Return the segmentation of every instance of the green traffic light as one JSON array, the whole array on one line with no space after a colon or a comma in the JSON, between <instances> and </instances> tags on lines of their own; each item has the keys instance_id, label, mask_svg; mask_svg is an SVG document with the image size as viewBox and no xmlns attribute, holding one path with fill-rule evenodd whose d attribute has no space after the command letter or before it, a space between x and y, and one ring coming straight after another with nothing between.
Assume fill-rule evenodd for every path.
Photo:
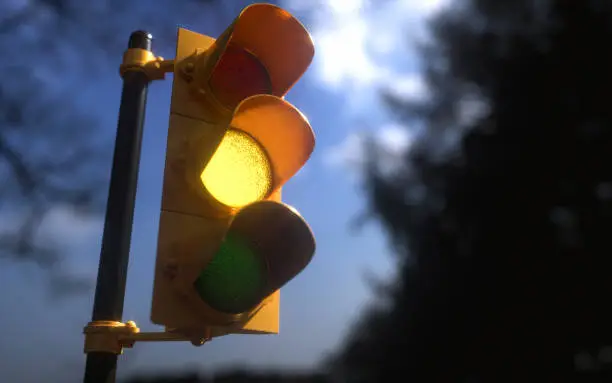
<instances>
[{"instance_id":1,"label":"green traffic light","mask_svg":"<svg viewBox=\"0 0 612 383\"><path fill-rule=\"evenodd\" d=\"M228 234L215 255L211 261L195 281L194 286L199 296L212 308L221 312L233 314L241 313L253 308L261 300L266 284L266 267L265 260L257 255L247 243L236 236Z\"/></svg>"}]
</instances>

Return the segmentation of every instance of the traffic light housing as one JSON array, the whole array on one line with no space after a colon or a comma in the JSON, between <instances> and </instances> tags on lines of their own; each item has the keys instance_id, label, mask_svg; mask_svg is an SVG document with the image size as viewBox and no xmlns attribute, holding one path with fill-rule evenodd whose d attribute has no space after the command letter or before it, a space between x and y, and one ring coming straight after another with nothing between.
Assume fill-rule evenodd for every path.
<instances>
[{"instance_id":1,"label":"traffic light housing","mask_svg":"<svg viewBox=\"0 0 612 383\"><path fill-rule=\"evenodd\" d=\"M307 266L315 252L314 237L308 225L296 210L281 201L282 186L306 163L314 148L314 134L305 115L282 98L308 67L314 54L314 46L306 29L286 11L270 4L253 4L245 9L219 38L215 39L180 28L178 32L161 208L151 316L152 322L186 334L217 336L233 333L277 333L279 329L279 289Z\"/></svg>"}]
</instances>

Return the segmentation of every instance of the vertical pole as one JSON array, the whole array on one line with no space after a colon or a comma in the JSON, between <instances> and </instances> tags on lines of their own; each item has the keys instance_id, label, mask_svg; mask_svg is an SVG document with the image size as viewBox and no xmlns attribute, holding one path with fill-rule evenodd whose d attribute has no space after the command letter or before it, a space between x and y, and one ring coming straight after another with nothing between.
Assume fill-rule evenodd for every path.
<instances>
[{"instance_id":1,"label":"vertical pole","mask_svg":"<svg viewBox=\"0 0 612 383\"><path fill-rule=\"evenodd\" d=\"M107 206L93 309L92 321L122 321L128 263L138 175L146 101L149 80L143 71L133 70L125 73L123 77L123 85ZM87 356L85 368L84 383L115 383L118 354L105 352L89 352ZM136 48L151 50L152 36L143 30L131 33L127 49Z\"/></svg>"}]
</instances>

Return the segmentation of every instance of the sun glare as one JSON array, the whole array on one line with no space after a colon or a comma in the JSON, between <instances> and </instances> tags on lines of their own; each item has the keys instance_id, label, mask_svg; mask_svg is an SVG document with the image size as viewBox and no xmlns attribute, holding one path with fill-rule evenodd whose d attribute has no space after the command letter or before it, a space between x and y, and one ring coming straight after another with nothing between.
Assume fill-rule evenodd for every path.
<instances>
[{"instance_id":1,"label":"sun glare","mask_svg":"<svg viewBox=\"0 0 612 383\"><path fill-rule=\"evenodd\" d=\"M302 12L309 12L312 21L308 26L316 43L317 52L315 59L321 81L328 86L337 90L358 90L362 91L392 82L399 76L393 66L393 57L406 55L405 48L408 48L408 36L399 36L412 29L412 25L421 24L429 15L443 7L447 0L390 0L379 3L371 0L286 0L285 3Z\"/></svg>"}]
</instances>

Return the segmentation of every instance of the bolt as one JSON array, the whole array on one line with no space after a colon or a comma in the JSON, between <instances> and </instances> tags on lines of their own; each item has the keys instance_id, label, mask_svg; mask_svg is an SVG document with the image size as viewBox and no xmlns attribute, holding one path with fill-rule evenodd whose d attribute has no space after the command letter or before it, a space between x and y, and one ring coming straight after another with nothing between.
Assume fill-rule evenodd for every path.
<instances>
[{"instance_id":1,"label":"bolt","mask_svg":"<svg viewBox=\"0 0 612 383\"><path fill-rule=\"evenodd\" d=\"M193 345L197 347L199 347L201 346L205 343L205 339L203 338L193 338L195 339L191 339L192 346Z\"/></svg>"},{"instance_id":2,"label":"bolt","mask_svg":"<svg viewBox=\"0 0 612 383\"><path fill-rule=\"evenodd\" d=\"M167 262L164 269L164 275L169 279L173 279L175 278L178 271L178 266L175 260L173 260Z\"/></svg>"}]
</instances>

